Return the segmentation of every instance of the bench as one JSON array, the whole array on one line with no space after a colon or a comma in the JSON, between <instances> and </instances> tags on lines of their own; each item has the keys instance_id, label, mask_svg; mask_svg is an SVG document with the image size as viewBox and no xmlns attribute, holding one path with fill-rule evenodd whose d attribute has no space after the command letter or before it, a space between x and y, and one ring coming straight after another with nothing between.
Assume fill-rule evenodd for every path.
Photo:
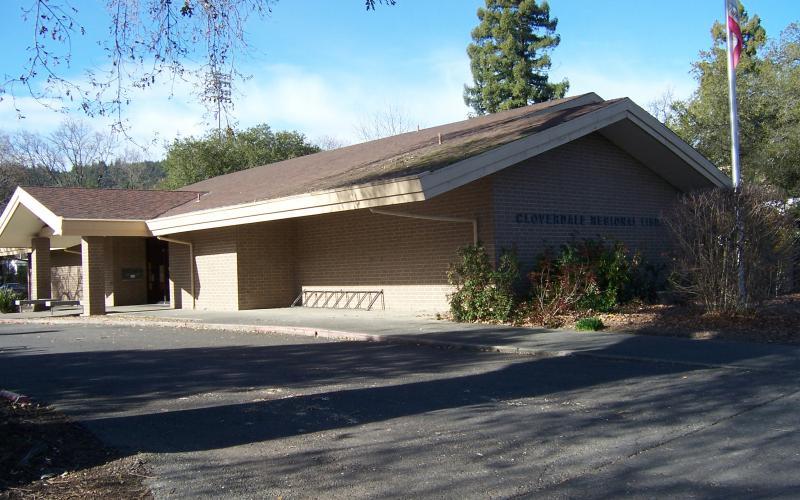
<instances>
[{"instance_id":1,"label":"bench","mask_svg":"<svg viewBox=\"0 0 800 500\"><path fill-rule=\"evenodd\" d=\"M15 300L15 305L20 306L20 312L22 312L22 306L33 306L33 311L39 311L44 310L46 302L51 299L21 299L19 300Z\"/></svg>"},{"instance_id":2,"label":"bench","mask_svg":"<svg viewBox=\"0 0 800 500\"><path fill-rule=\"evenodd\" d=\"M45 300L45 306L50 308L51 314L58 308L65 308L78 306L82 306L81 301L77 300Z\"/></svg>"},{"instance_id":3,"label":"bench","mask_svg":"<svg viewBox=\"0 0 800 500\"><path fill-rule=\"evenodd\" d=\"M34 299L26 300L28 299L24 300L15 300L15 305L19 306L26 305L44 305L48 299Z\"/></svg>"},{"instance_id":4,"label":"bench","mask_svg":"<svg viewBox=\"0 0 800 500\"><path fill-rule=\"evenodd\" d=\"M27 299L25 300L15 300L15 304L18 306L34 306L35 311L37 307L42 308L49 308L52 314L57 308L68 307L81 306L81 302L78 300L65 300L43 299Z\"/></svg>"}]
</instances>

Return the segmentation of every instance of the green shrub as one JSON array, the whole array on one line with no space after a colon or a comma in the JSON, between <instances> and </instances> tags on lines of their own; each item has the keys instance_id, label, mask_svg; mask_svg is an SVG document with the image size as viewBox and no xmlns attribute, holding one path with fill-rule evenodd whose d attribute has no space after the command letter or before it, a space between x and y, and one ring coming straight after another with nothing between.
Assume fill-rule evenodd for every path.
<instances>
[{"instance_id":1,"label":"green shrub","mask_svg":"<svg viewBox=\"0 0 800 500\"><path fill-rule=\"evenodd\" d=\"M15 300L19 299L18 294L12 290L4 288L0 288L0 312L5 313L9 313L16 312Z\"/></svg>"},{"instance_id":2,"label":"green shrub","mask_svg":"<svg viewBox=\"0 0 800 500\"><path fill-rule=\"evenodd\" d=\"M595 240L587 239L580 242L562 245L560 260L561 265L582 265L589 274L589 285L577 308L581 310L593 310L603 312L611 311L618 306L626 287L632 280L634 268L638 266L639 259L637 255L633 258L629 257L627 251L622 243L617 242L608 244L605 240Z\"/></svg>"},{"instance_id":3,"label":"green shrub","mask_svg":"<svg viewBox=\"0 0 800 500\"><path fill-rule=\"evenodd\" d=\"M510 318L516 303L513 286L519 275L519 267L515 254L508 252L502 252L497 267L493 268L482 245L471 245L459 249L457 262L451 266L448 272L448 282L456 289L449 297L451 313L456 321L490 321L505 322Z\"/></svg>"},{"instance_id":4,"label":"green shrub","mask_svg":"<svg viewBox=\"0 0 800 500\"><path fill-rule=\"evenodd\" d=\"M600 318L596 317L585 317L578 320L575 325L575 329L579 331L598 331L604 328L605 326Z\"/></svg>"},{"instance_id":5,"label":"green shrub","mask_svg":"<svg viewBox=\"0 0 800 500\"><path fill-rule=\"evenodd\" d=\"M621 304L636 298L648 300L655 296L656 278L661 272L654 266L644 265L638 252L631 256L621 242L609 243L604 240L587 240L562 245L558 253L549 248L540 256L534 269L528 276L531 284L531 305L527 314L530 321L550 326L560 326L559 317L567 312L586 311L610 312Z\"/></svg>"}]
</instances>

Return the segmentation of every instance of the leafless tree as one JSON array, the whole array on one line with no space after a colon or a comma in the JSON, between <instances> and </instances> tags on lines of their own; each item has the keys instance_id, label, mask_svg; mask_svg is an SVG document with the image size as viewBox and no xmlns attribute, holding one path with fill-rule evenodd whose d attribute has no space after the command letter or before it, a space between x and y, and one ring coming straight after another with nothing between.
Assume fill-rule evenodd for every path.
<instances>
[{"instance_id":1,"label":"leafless tree","mask_svg":"<svg viewBox=\"0 0 800 500\"><path fill-rule=\"evenodd\" d=\"M102 187L111 187L125 189L154 189L164 177L164 171L154 162L147 161L139 149L132 149L128 148L109 167L109 175Z\"/></svg>"},{"instance_id":2,"label":"leafless tree","mask_svg":"<svg viewBox=\"0 0 800 500\"><path fill-rule=\"evenodd\" d=\"M674 90L672 87L668 87L659 97L649 102L647 106L648 111L662 123L668 123L674 114L673 105L675 103Z\"/></svg>"},{"instance_id":3,"label":"leafless tree","mask_svg":"<svg viewBox=\"0 0 800 500\"><path fill-rule=\"evenodd\" d=\"M21 184L26 184L28 171L26 169L14 161L11 142L8 135L0 133L0 209L4 208L17 186Z\"/></svg>"},{"instance_id":4,"label":"leafless tree","mask_svg":"<svg viewBox=\"0 0 800 500\"><path fill-rule=\"evenodd\" d=\"M673 283L677 290L700 302L709 311L719 313L733 313L758 307L764 300L783 291L788 284L792 251L796 231L792 219L785 209L784 197L774 190L760 186L748 185L738 194L731 189L718 189L690 193L683 196L675 207L664 219L674 239ZM739 299L737 275L738 269L736 248L737 244L735 214L738 205L744 224L744 263L748 297L743 303Z\"/></svg>"},{"instance_id":5,"label":"leafless tree","mask_svg":"<svg viewBox=\"0 0 800 500\"><path fill-rule=\"evenodd\" d=\"M408 116L405 110L399 106L393 105L389 105L384 110L376 112L361 119L355 128L358 135L364 141L369 141L396 135L414 130L418 126Z\"/></svg>"},{"instance_id":6,"label":"leafless tree","mask_svg":"<svg viewBox=\"0 0 800 500\"><path fill-rule=\"evenodd\" d=\"M328 135L325 135L318 138L314 143L321 149L325 151L330 150L338 149L349 145L347 142L337 137Z\"/></svg>"},{"instance_id":7,"label":"leafless tree","mask_svg":"<svg viewBox=\"0 0 800 500\"><path fill-rule=\"evenodd\" d=\"M95 167L108 164L115 150L116 142L113 134L97 132L84 122L71 120L66 120L53 132L46 136L26 131L17 132L9 137L9 158L12 163L28 169L31 182L38 185L82 186L88 187L97 185L97 180L90 170Z\"/></svg>"}]
</instances>

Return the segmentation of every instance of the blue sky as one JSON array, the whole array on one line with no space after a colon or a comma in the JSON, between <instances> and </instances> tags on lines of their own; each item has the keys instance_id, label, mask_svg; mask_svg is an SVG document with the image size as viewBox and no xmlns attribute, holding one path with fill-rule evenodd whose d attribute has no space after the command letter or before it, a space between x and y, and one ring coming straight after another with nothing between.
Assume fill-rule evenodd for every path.
<instances>
[{"instance_id":1,"label":"blue sky","mask_svg":"<svg viewBox=\"0 0 800 500\"><path fill-rule=\"evenodd\" d=\"M409 120L423 127L464 119L469 111L462 101L463 85L472 81L465 49L470 40L469 33L477 22L476 11L484 0L398 0L395 7L380 6L376 12L364 12L363 0L279 0L266 20L248 24L254 52L240 62L243 72L253 77L236 85L234 119L243 127L265 122L276 128L300 130L313 140L327 135L345 142L358 142L357 125L389 107L399 108ZM700 50L710 47L710 26L723 14L723 0L674 0L670 2L623 0L551 0L551 13L559 19L558 31L563 41L553 53L552 80L570 79L570 95L593 91L605 98L629 96L643 106L670 88L679 98L688 95L695 86L689 71ZM140 94L126 112L132 135L142 141L157 135L162 140L199 133L205 129L203 107L187 96L189 88L158 86ZM17 73L25 60L30 27L20 20L19 7L31 4L32 0L5 0L0 7L4 20L0 40L7 53L0 62L2 73ZM103 65L103 58L93 41L103 36L104 2L97 0L72 0L86 22L88 35L74 46L73 71L88 65ZM21 128L48 132L63 118L22 96L18 101L27 118L18 122L8 100L0 104L0 118L5 130ZM769 35L776 36L787 24L800 20L800 7L792 0L752 0L744 3L750 12L760 15ZM102 120L93 120L95 127L107 126ZM150 155L159 156L158 147Z\"/></svg>"}]
</instances>

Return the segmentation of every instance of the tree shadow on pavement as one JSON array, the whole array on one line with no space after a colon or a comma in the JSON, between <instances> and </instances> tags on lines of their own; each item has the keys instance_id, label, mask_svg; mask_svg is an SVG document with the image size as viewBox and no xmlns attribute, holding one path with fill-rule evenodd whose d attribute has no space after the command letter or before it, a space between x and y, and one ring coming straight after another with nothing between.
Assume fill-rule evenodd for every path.
<instances>
[{"instance_id":1,"label":"tree shadow on pavement","mask_svg":"<svg viewBox=\"0 0 800 500\"><path fill-rule=\"evenodd\" d=\"M778 394L796 390L795 378L775 373L703 368L680 364L606 360L584 357L530 358L357 342L51 353L0 352L0 379L12 381L29 394L67 408L105 441L127 453L143 452L165 454L210 451L241 445L272 442L317 433L332 433L349 452L363 445L373 466L397 475L406 463L391 447L397 447L404 457L429 451L430 444L407 439L391 443L382 438L376 444L347 442L365 429L415 415L478 438L483 435L504 436L503 442L491 445L494 455L513 454L524 443L540 443L537 460L544 465L572 460L577 468L600 467L613 458L579 448L589 437L609 443L617 456L650 446L758 405ZM311 452L296 450L271 463L273 473L293 477L310 474ZM502 470L506 480L529 484L533 465L496 464L490 470ZM421 494L442 494L449 478L441 478ZM575 440L556 448L547 444L554 439ZM759 357L758 351L737 355ZM212 392L219 397L195 397ZM474 480L464 479L464 484L475 486Z\"/></svg>"}]
</instances>

